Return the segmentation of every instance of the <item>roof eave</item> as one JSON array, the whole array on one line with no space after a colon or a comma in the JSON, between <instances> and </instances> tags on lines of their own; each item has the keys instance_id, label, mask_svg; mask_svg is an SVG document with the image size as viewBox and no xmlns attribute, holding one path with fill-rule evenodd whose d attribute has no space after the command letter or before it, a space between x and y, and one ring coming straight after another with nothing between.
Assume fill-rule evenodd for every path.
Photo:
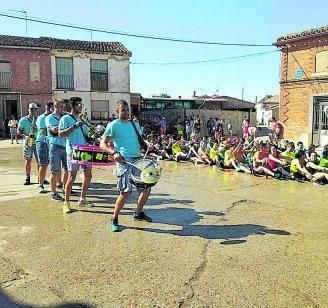
<instances>
[{"instance_id":1,"label":"roof eave","mask_svg":"<svg viewBox=\"0 0 328 308\"><path fill-rule=\"evenodd\" d=\"M286 46L286 45L291 43L300 41L305 40L311 38L311 39L314 38L322 36L328 35L328 32L321 32L323 33L307 34L303 36L291 37L293 38L283 39L279 40L279 37L278 40L275 42L271 44L275 46L277 47L281 47ZM288 35L285 36L288 37Z\"/></svg>"}]
</instances>

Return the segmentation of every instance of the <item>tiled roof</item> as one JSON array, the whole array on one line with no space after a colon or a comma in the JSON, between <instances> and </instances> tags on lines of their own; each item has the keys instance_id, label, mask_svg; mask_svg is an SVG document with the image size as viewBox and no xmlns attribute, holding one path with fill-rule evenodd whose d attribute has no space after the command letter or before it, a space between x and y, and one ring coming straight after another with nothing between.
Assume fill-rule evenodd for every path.
<instances>
[{"instance_id":1,"label":"tiled roof","mask_svg":"<svg viewBox=\"0 0 328 308\"><path fill-rule=\"evenodd\" d=\"M269 96L269 97L267 96L263 98L263 99L259 101L259 103L266 104L279 104L279 99L280 99L279 95L275 95L273 96Z\"/></svg>"},{"instance_id":2,"label":"tiled roof","mask_svg":"<svg viewBox=\"0 0 328 308\"><path fill-rule=\"evenodd\" d=\"M293 40L297 40L309 37L318 36L325 34L328 34L328 26L322 26L324 27L316 28L300 32L297 32L285 35L278 38L276 43L272 44L275 45L281 45L286 42Z\"/></svg>"},{"instance_id":3,"label":"tiled roof","mask_svg":"<svg viewBox=\"0 0 328 308\"><path fill-rule=\"evenodd\" d=\"M33 38L29 37L24 37L4 35L0 35L0 46L21 47L41 48L54 49L77 50L92 52L97 53L107 53L132 56L131 52L120 42L109 42L87 41L76 40L60 39L48 37Z\"/></svg>"}]
</instances>

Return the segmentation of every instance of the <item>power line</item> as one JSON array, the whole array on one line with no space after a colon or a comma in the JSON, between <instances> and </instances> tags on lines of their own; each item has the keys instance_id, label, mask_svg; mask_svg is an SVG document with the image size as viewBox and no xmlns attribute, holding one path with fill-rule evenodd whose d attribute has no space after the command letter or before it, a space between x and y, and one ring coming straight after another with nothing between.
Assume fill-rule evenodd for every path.
<instances>
[{"instance_id":1,"label":"power line","mask_svg":"<svg viewBox=\"0 0 328 308\"><path fill-rule=\"evenodd\" d=\"M118 35L139 38L147 39L158 40L173 42L186 43L199 44L212 45L229 46L252 47L272 47L272 44L264 44L242 43L231 43L208 41L194 40L175 38L147 35L132 33L125 32L118 30L110 30L100 29L84 26L75 25L66 23L52 21L48 21L35 17L21 17L4 13L0 13L0 16L9 18L22 20L45 24L64 27L74 29L83 30L102 33Z\"/></svg>"},{"instance_id":2,"label":"power line","mask_svg":"<svg viewBox=\"0 0 328 308\"><path fill-rule=\"evenodd\" d=\"M272 51L262 52L247 54L238 56L226 57L214 59L209 59L192 61L174 62L133 62L135 61L130 62L130 64L137 65L179 65L198 64L211 63L228 61L229 60L235 60L245 58L255 57L269 54L278 52L281 50L274 50Z\"/></svg>"}]
</instances>

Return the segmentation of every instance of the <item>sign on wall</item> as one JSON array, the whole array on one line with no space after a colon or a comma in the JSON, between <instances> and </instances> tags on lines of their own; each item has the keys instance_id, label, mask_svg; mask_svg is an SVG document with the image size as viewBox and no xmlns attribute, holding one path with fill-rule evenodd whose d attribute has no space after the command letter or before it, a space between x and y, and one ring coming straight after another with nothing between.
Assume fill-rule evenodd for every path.
<instances>
[{"instance_id":1,"label":"sign on wall","mask_svg":"<svg viewBox=\"0 0 328 308\"><path fill-rule=\"evenodd\" d=\"M302 78L304 75L304 71L302 70L296 70L295 73L295 78Z\"/></svg>"},{"instance_id":2,"label":"sign on wall","mask_svg":"<svg viewBox=\"0 0 328 308\"><path fill-rule=\"evenodd\" d=\"M39 62L30 62L30 81L40 81L40 67Z\"/></svg>"}]
</instances>

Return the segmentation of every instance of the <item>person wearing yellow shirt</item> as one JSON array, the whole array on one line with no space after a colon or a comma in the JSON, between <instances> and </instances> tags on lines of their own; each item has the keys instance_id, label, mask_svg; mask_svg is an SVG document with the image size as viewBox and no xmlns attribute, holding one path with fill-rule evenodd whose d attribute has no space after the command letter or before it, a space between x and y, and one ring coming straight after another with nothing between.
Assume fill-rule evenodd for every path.
<instances>
[{"instance_id":1,"label":"person wearing yellow shirt","mask_svg":"<svg viewBox=\"0 0 328 308\"><path fill-rule=\"evenodd\" d=\"M295 146L293 142L289 142L291 143L288 143L286 150L280 154L281 158L281 160L285 162L286 163L291 163L292 160L295 159L295 155L294 150L295 150Z\"/></svg>"},{"instance_id":2,"label":"person wearing yellow shirt","mask_svg":"<svg viewBox=\"0 0 328 308\"><path fill-rule=\"evenodd\" d=\"M291 161L290 169L290 173L292 177L292 178L299 179L307 178L308 180L312 180L313 178L311 174L305 167L305 153L302 149L302 151L300 151L295 154L295 158Z\"/></svg>"},{"instance_id":3,"label":"person wearing yellow shirt","mask_svg":"<svg viewBox=\"0 0 328 308\"><path fill-rule=\"evenodd\" d=\"M186 159L188 154L183 151L184 146L184 142L183 140L179 140L173 144L172 147L172 154L174 155L176 162L178 162L182 159Z\"/></svg>"},{"instance_id":4,"label":"person wearing yellow shirt","mask_svg":"<svg viewBox=\"0 0 328 308\"><path fill-rule=\"evenodd\" d=\"M218 155L219 151L218 143L216 142L215 142L210 150L209 155L211 162L212 165L214 165L219 163L219 159Z\"/></svg>"},{"instance_id":5,"label":"person wearing yellow shirt","mask_svg":"<svg viewBox=\"0 0 328 308\"><path fill-rule=\"evenodd\" d=\"M238 173L240 170L240 168L238 167L234 157L234 153L236 149L236 146L233 144L231 144L225 152L224 159L224 166L228 168L232 168L233 167Z\"/></svg>"}]
</instances>

